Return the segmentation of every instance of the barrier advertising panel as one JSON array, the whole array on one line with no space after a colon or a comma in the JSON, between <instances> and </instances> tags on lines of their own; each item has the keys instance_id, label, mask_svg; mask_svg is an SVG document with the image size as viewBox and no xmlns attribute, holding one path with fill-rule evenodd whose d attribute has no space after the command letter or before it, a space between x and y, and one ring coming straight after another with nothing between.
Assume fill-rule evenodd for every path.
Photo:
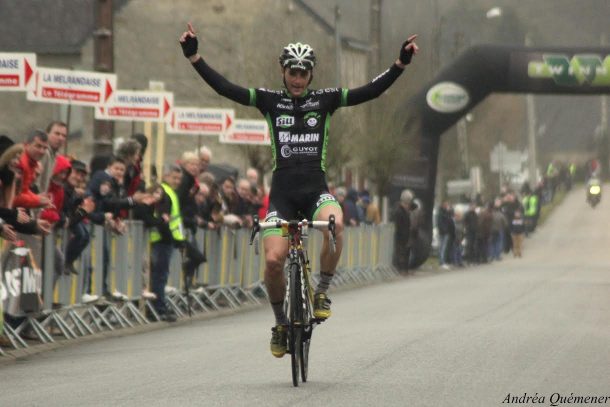
<instances>
[{"instance_id":1,"label":"barrier advertising panel","mask_svg":"<svg viewBox=\"0 0 610 407\"><path fill-rule=\"evenodd\" d=\"M29 248L12 246L10 249L5 251L2 256L1 263L0 298L3 304L3 310L8 314L15 316L21 316L25 313L36 312L40 311L41 307L41 303L40 296L42 288L42 274L40 269L33 267Z\"/></svg>"}]
</instances>

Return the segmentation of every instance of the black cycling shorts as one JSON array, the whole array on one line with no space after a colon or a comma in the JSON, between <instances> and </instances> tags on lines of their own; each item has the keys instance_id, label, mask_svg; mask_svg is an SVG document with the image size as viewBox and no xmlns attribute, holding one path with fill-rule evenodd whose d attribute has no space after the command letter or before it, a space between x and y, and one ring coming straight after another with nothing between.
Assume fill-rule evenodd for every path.
<instances>
[{"instance_id":1,"label":"black cycling shorts","mask_svg":"<svg viewBox=\"0 0 610 407\"><path fill-rule=\"evenodd\" d=\"M323 171L309 171L305 173L300 171L284 170L274 172L272 179L269 203L269 208L264 221L270 221L278 219L291 220L301 220L304 218L310 220L314 220L321 208L330 205L334 205L340 207L334 196L329 193L328 188ZM264 236L281 234L281 229L269 229L264 232Z\"/></svg>"}]
</instances>

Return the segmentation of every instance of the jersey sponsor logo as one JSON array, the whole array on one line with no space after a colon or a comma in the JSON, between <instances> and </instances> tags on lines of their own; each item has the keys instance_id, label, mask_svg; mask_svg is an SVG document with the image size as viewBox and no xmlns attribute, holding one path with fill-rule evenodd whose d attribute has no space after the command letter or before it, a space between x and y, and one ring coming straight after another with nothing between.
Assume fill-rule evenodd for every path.
<instances>
[{"instance_id":1,"label":"jersey sponsor logo","mask_svg":"<svg viewBox=\"0 0 610 407\"><path fill-rule=\"evenodd\" d=\"M336 201L335 197L331 194L322 194L316 203L316 207L320 207L323 203L328 202L336 202Z\"/></svg>"},{"instance_id":2,"label":"jersey sponsor logo","mask_svg":"<svg viewBox=\"0 0 610 407\"><path fill-rule=\"evenodd\" d=\"M288 158L292 155L292 151L290 147L291 146L285 145L283 147L282 145L280 152L283 158Z\"/></svg>"},{"instance_id":3,"label":"jersey sponsor logo","mask_svg":"<svg viewBox=\"0 0 610 407\"><path fill-rule=\"evenodd\" d=\"M275 94L280 95L283 93L281 91L268 89L264 88L258 88L258 90L263 92Z\"/></svg>"},{"instance_id":4,"label":"jersey sponsor logo","mask_svg":"<svg viewBox=\"0 0 610 407\"><path fill-rule=\"evenodd\" d=\"M317 155L318 151L318 147L308 147L304 146L290 147L289 145L285 145L281 147L280 152L281 156L285 158L289 158L293 155Z\"/></svg>"},{"instance_id":5,"label":"jersey sponsor logo","mask_svg":"<svg viewBox=\"0 0 610 407\"><path fill-rule=\"evenodd\" d=\"M299 154L312 155L317 154L318 150L318 147L308 147L304 146L302 147L293 147L292 149L292 153L295 154Z\"/></svg>"},{"instance_id":6,"label":"jersey sponsor logo","mask_svg":"<svg viewBox=\"0 0 610 407\"><path fill-rule=\"evenodd\" d=\"M278 103L276 106L276 108L286 110L293 110L293 105L291 104Z\"/></svg>"},{"instance_id":7,"label":"jersey sponsor logo","mask_svg":"<svg viewBox=\"0 0 610 407\"><path fill-rule=\"evenodd\" d=\"M320 107L320 101L318 100L313 100L313 98L308 98L302 106L301 104L301 109L305 110L312 109L316 109Z\"/></svg>"},{"instance_id":8,"label":"jersey sponsor logo","mask_svg":"<svg viewBox=\"0 0 610 407\"><path fill-rule=\"evenodd\" d=\"M320 95L326 93L332 93L339 92L339 89L337 88L324 88L326 89L321 89L316 91L315 93L318 95Z\"/></svg>"},{"instance_id":9,"label":"jersey sponsor logo","mask_svg":"<svg viewBox=\"0 0 610 407\"><path fill-rule=\"evenodd\" d=\"M308 112L304 117L304 121L306 126L312 129L317 128L320 122L320 114L316 112Z\"/></svg>"},{"instance_id":10,"label":"jersey sponsor logo","mask_svg":"<svg viewBox=\"0 0 610 407\"><path fill-rule=\"evenodd\" d=\"M282 115L276 118L276 126L282 128L289 128L293 126L295 122L294 116Z\"/></svg>"},{"instance_id":11,"label":"jersey sponsor logo","mask_svg":"<svg viewBox=\"0 0 610 407\"><path fill-rule=\"evenodd\" d=\"M278 134L280 143L315 143L319 142L320 137L319 133L310 133L292 134L289 132L279 132Z\"/></svg>"}]
</instances>

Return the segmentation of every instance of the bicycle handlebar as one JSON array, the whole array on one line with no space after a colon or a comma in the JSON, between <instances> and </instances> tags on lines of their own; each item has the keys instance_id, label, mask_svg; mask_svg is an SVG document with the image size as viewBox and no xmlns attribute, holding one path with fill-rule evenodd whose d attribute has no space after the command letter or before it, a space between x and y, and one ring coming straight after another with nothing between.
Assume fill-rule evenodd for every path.
<instances>
[{"instance_id":1,"label":"bicycle handlebar","mask_svg":"<svg viewBox=\"0 0 610 407\"><path fill-rule=\"evenodd\" d=\"M250 240L250 246L256 240L258 233L262 230L277 228L281 228L284 226L288 226L292 224L302 228L312 227L319 230L327 229L331 235L331 249L334 253L336 244L335 225L335 215L330 215L328 221L309 221L305 219L298 221L287 221L279 218L277 221L260 222L257 216L254 217L253 222L252 232ZM255 249L258 255L258 245L256 245Z\"/></svg>"},{"instance_id":2,"label":"bicycle handlebar","mask_svg":"<svg viewBox=\"0 0 610 407\"><path fill-rule=\"evenodd\" d=\"M311 221L303 220L296 223L300 227L312 227L319 230L328 229L331 223L330 221ZM282 220L277 221L261 222L258 224L259 230L263 230L275 228L280 228L283 226L288 226L293 222Z\"/></svg>"}]
</instances>

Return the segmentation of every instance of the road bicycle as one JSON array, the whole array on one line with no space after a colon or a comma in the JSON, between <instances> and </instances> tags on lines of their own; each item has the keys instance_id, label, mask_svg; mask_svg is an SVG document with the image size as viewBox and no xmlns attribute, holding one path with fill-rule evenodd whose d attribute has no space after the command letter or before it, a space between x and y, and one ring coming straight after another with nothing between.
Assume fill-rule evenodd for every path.
<instances>
[{"instance_id":1,"label":"road bicycle","mask_svg":"<svg viewBox=\"0 0 610 407\"><path fill-rule=\"evenodd\" d=\"M259 222L258 217L254 219L250 244L255 243L255 250L258 255L258 235L261 230L277 228L282 230L282 236L289 239L289 250L287 260L287 285L286 296L284 304L289 321L288 332L288 352L291 356L292 382L296 388L299 384L299 375L302 382L306 382L308 375L308 358L313 330L315 326L324 321L313 316L313 305L314 289L312 284L310 263L305 245L310 227L320 230L329 230L330 249L333 253L336 249L335 218L332 214L327 221L309 221L305 219L288 221L280 219L276 221Z\"/></svg>"}]
</instances>

